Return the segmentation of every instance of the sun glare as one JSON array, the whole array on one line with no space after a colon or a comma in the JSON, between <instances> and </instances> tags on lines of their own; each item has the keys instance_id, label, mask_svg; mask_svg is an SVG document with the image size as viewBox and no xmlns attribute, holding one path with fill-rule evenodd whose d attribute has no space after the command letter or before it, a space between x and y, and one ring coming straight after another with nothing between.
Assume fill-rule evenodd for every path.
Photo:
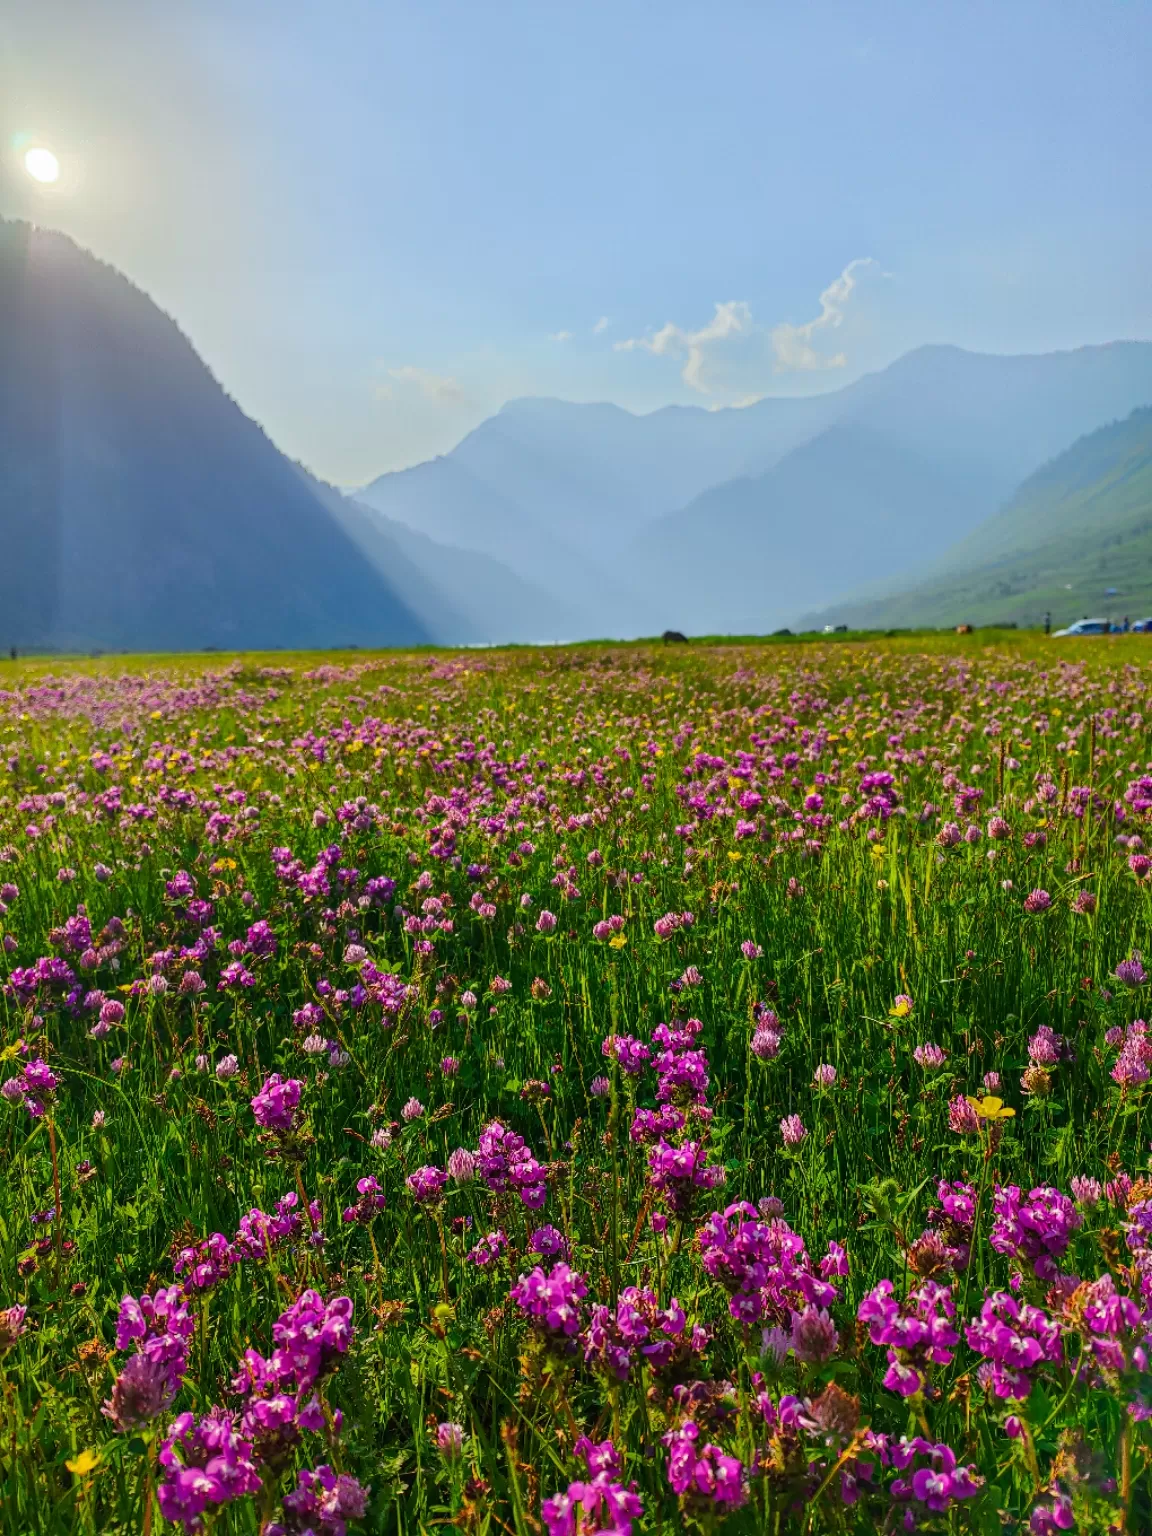
<instances>
[{"instance_id":1,"label":"sun glare","mask_svg":"<svg viewBox=\"0 0 1152 1536\"><path fill-rule=\"evenodd\" d=\"M27 171L36 181L47 184L57 181L60 171L59 161L52 151L44 147L33 147L27 151L24 157L24 164Z\"/></svg>"}]
</instances>

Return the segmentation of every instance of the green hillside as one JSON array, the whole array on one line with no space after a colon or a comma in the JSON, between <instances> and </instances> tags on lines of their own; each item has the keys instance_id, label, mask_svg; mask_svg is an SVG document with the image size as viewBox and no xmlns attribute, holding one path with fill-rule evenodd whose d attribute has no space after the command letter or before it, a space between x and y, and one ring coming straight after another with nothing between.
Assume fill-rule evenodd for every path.
<instances>
[{"instance_id":1,"label":"green hillside","mask_svg":"<svg viewBox=\"0 0 1152 1536\"><path fill-rule=\"evenodd\" d=\"M1141 408L1126 419L1087 435L1026 480L1000 512L958 543L920 581L895 594L860 594L805 621L846 623L853 627L1012 623L1035 625L1050 611L1055 627L1084 616L1141 617L1152 615L1152 408Z\"/></svg>"}]
</instances>

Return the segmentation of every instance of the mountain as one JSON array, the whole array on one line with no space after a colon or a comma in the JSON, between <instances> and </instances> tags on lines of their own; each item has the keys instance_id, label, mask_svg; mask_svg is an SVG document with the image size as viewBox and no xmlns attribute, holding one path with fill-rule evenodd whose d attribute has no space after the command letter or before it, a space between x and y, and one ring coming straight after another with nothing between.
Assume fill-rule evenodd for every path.
<instances>
[{"instance_id":1,"label":"mountain","mask_svg":"<svg viewBox=\"0 0 1152 1536\"><path fill-rule=\"evenodd\" d=\"M475 643L575 633L575 618L492 559L451 549L357 507L292 464L223 391L174 322L124 277L60 235L17 223L0 223L0 644L25 649L148 650Z\"/></svg>"},{"instance_id":2,"label":"mountain","mask_svg":"<svg viewBox=\"0 0 1152 1536\"><path fill-rule=\"evenodd\" d=\"M684 624L703 632L756 632L776 627L844 592L920 569L995 511L1023 477L1081 433L1152 398L1152 345L1120 343L1037 357L992 357L945 347L924 347L833 396L838 418L832 426L785 456L765 474L730 481L643 529L628 554L631 567L652 569Z\"/></svg>"},{"instance_id":3,"label":"mountain","mask_svg":"<svg viewBox=\"0 0 1152 1536\"><path fill-rule=\"evenodd\" d=\"M1058 626L1087 615L1144 617L1152 613L1152 408L1143 408L1080 439L1025 480L1001 510L951 547L935 568L901 591L850 600L805 618L812 626L838 621L857 627L1008 623L1039 624L1047 611Z\"/></svg>"},{"instance_id":4,"label":"mountain","mask_svg":"<svg viewBox=\"0 0 1152 1536\"><path fill-rule=\"evenodd\" d=\"M346 534L383 577L399 585L411 610L438 637L451 644L501 644L580 638L580 622L574 611L490 556L430 538L323 483L304 476Z\"/></svg>"},{"instance_id":5,"label":"mountain","mask_svg":"<svg viewBox=\"0 0 1152 1536\"><path fill-rule=\"evenodd\" d=\"M892 581L923 566L994 512L1026 476L1085 432L1152 400L1152 344L1118 343L1061 353L1018 357L975 354L950 346L923 347L842 389L816 397L766 399L742 409L669 408L638 417L613 406L534 400L512 401L442 458L376 480L355 495L407 527L497 556L524 578L575 606L587 632L637 633L671 625L699 632L762 632L872 580Z\"/></svg>"},{"instance_id":6,"label":"mountain","mask_svg":"<svg viewBox=\"0 0 1152 1536\"><path fill-rule=\"evenodd\" d=\"M6 556L0 569L0 642L26 648L177 649L422 643L433 637L396 588L375 570L264 434L223 391L175 324L125 278L62 236L19 223L0 224L0 536Z\"/></svg>"}]
</instances>

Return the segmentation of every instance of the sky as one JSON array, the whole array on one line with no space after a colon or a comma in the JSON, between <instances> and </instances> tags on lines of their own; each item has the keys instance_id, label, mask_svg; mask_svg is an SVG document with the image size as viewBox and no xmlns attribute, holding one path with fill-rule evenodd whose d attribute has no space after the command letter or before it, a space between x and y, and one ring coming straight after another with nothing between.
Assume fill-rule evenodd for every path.
<instances>
[{"instance_id":1,"label":"sky","mask_svg":"<svg viewBox=\"0 0 1152 1536\"><path fill-rule=\"evenodd\" d=\"M675 401L715 408L839 387L926 342L1001 352L1042 351L1152 334L1152 97L1147 88L1152 5L1131 0L840 5L769 0L483 0L5 0L0 37L0 213L60 229L124 272L176 319L224 386L287 453L335 484L350 486L444 452L506 400L529 394L614 402L641 413ZM49 146L60 160L60 180L42 187L23 171L27 146Z\"/></svg>"}]
</instances>

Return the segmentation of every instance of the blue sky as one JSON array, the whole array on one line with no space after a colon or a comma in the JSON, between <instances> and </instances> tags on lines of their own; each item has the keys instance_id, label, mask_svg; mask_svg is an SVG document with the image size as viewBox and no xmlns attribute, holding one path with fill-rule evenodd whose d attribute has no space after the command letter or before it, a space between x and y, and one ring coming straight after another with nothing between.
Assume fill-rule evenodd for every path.
<instances>
[{"instance_id":1,"label":"blue sky","mask_svg":"<svg viewBox=\"0 0 1152 1536\"><path fill-rule=\"evenodd\" d=\"M0 44L0 210L63 229L129 275L177 319L226 387L285 450L336 483L353 484L444 450L509 397L540 393L648 410L675 400L713 406L838 386L930 340L996 351L1036 351L1152 334L1149 61L1152 8L1140 3L853 4L697 3L330 0L39 0L8 11ZM40 188L21 171L19 144L49 144L63 166L59 183Z\"/></svg>"}]
</instances>

